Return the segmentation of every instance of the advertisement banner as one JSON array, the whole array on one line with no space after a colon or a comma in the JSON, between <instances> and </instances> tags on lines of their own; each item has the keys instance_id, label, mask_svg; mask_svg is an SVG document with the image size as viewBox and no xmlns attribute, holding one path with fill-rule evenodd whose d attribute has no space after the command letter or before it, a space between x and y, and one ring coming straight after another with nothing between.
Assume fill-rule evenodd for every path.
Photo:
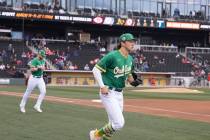
<instances>
[{"instance_id":1,"label":"advertisement banner","mask_svg":"<svg viewBox=\"0 0 210 140\"><path fill-rule=\"evenodd\" d=\"M96 24L103 24L104 20L104 18L100 16L95 17L93 19L93 23Z\"/></svg>"},{"instance_id":2,"label":"advertisement banner","mask_svg":"<svg viewBox=\"0 0 210 140\"><path fill-rule=\"evenodd\" d=\"M92 18L90 17L79 16L63 15L58 15L42 13L22 12L13 12L1 11L0 13L0 17L18 18L19 18L28 20L26 19L30 19L42 20L59 21L65 21L69 22L67 21L80 22L92 22Z\"/></svg>"},{"instance_id":3,"label":"advertisement banner","mask_svg":"<svg viewBox=\"0 0 210 140\"><path fill-rule=\"evenodd\" d=\"M210 30L210 25L201 24L200 27L201 30Z\"/></svg>"},{"instance_id":4,"label":"advertisement banner","mask_svg":"<svg viewBox=\"0 0 210 140\"><path fill-rule=\"evenodd\" d=\"M165 26L165 21L163 20L157 20L156 25L157 28L165 28L166 24Z\"/></svg>"},{"instance_id":5,"label":"advertisement banner","mask_svg":"<svg viewBox=\"0 0 210 140\"><path fill-rule=\"evenodd\" d=\"M53 20L54 19L54 15L47 14L35 13L30 13L16 12L15 17L19 18L32 19L40 19Z\"/></svg>"},{"instance_id":6,"label":"advertisement banner","mask_svg":"<svg viewBox=\"0 0 210 140\"><path fill-rule=\"evenodd\" d=\"M146 18L139 18L141 19L137 19L136 22L135 26L142 27L150 27L154 28L157 27L156 23L157 25L157 20L156 19Z\"/></svg>"},{"instance_id":7,"label":"advertisement banner","mask_svg":"<svg viewBox=\"0 0 210 140\"><path fill-rule=\"evenodd\" d=\"M114 17L105 17L103 24L106 25L113 25L115 21Z\"/></svg>"},{"instance_id":8,"label":"advertisement banner","mask_svg":"<svg viewBox=\"0 0 210 140\"><path fill-rule=\"evenodd\" d=\"M185 29L200 29L200 25L197 23L191 23L177 22L167 22L166 27L169 28Z\"/></svg>"},{"instance_id":9,"label":"advertisement banner","mask_svg":"<svg viewBox=\"0 0 210 140\"><path fill-rule=\"evenodd\" d=\"M3 12L4 11L0 12L0 16L9 17L15 17L15 12L5 12L7 11Z\"/></svg>"},{"instance_id":10,"label":"advertisement banner","mask_svg":"<svg viewBox=\"0 0 210 140\"><path fill-rule=\"evenodd\" d=\"M110 25L110 26L114 25L123 26L132 26L154 28L168 28L185 29L189 29L200 30L198 29L205 30L210 30L210 25L203 23L201 25L198 23L183 22L167 21L162 19L150 18L142 17L134 19L132 18L110 17L112 16L105 17L99 16L94 17L88 16L84 16L74 15L64 14L58 15L60 14L42 13L29 12L11 11L0 11L0 17L9 18L14 18L30 20L32 19L39 20L57 21L64 22L73 22L95 24L106 25Z\"/></svg>"},{"instance_id":11,"label":"advertisement banner","mask_svg":"<svg viewBox=\"0 0 210 140\"><path fill-rule=\"evenodd\" d=\"M135 20L130 18L126 19L126 20L124 25L127 26L135 26Z\"/></svg>"},{"instance_id":12,"label":"advertisement banner","mask_svg":"<svg viewBox=\"0 0 210 140\"><path fill-rule=\"evenodd\" d=\"M115 22L115 25L119 25L124 26L126 21L126 19L124 18L117 18Z\"/></svg>"}]
</instances>

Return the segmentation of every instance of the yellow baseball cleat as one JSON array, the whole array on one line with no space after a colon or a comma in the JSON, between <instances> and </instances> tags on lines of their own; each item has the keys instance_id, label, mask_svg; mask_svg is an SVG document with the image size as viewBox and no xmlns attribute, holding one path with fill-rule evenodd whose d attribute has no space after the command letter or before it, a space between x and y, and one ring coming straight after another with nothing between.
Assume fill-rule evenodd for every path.
<instances>
[{"instance_id":1,"label":"yellow baseball cleat","mask_svg":"<svg viewBox=\"0 0 210 140\"><path fill-rule=\"evenodd\" d=\"M90 138L90 140L102 140L102 137L97 136L96 133L98 130L97 129L95 130L91 130L89 134Z\"/></svg>"}]
</instances>

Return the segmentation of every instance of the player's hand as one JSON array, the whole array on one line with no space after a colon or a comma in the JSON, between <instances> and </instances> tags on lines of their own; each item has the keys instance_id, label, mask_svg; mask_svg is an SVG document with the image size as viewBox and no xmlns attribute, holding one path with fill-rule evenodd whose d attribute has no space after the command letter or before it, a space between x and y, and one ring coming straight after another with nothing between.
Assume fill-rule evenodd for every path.
<instances>
[{"instance_id":1,"label":"player's hand","mask_svg":"<svg viewBox=\"0 0 210 140\"><path fill-rule=\"evenodd\" d=\"M134 81L130 81L130 84L135 87L139 86L137 85L142 85L143 83L142 79L140 77L139 78L137 74L133 72L132 74L133 80Z\"/></svg>"},{"instance_id":2,"label":"player's hand","mask_svg":"<svg viewBox=\"0 0 210 140\"><path fill-rule=\"evenodd\" d=\"M137 79L130 83L132 86L137 87L138 85L142 85L143 83L143 81L142 80L137 78Z\"/></svg>"},{"instance_id":3,"label":"player's hand","mask_svg":"<svg viewBox=\"0 0 210 140\"><path fill-rule=\"evenodd\" d=\"M33 67L32 66L31 71L37 71L39 69L37 67Z\"/></svg>"},{"instance_id":4,"label":"player's hand","mask_svg":"<svg viewBox=\"0 0 210 140\"><path fill-rule=\"evenodd\" d=\"M46 68L43 66L38 66L38 69L44 70Z\"/></svg>"},{"instance_id":5,"label":"player's hand","mask_svg":"<svg viewBox=\"0 0 210 140\"><path fill-rule=\"evenodd\" d=\"M99 90L101 90L101 94L107 95L109 91L108 87L104 86L106 87L103 87Z\"/></svg>"}]
</instances>

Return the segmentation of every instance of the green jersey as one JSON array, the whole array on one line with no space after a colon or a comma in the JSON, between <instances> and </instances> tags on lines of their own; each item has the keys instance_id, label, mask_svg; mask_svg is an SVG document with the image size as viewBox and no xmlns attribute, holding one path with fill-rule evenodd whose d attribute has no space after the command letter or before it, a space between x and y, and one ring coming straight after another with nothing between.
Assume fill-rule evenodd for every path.
<instances>
[{"instance_id":1,"label":"green jersey","mask_svg":"<svg viewBox=\"0 0 210 140\"><path fill-rule=\"evenodd\" d=\"M119 50L117 50L109 53L100 60L96 65L96 67L102 71L102 77L104 84L110 87L115 88L124 88L125 86L125 81L133 69L133 59L129 54L128 57L123 56Z\"/></svg>"},{"instance_id":2,"label":"green jersey","mask_svg":"<svg viewBox=\"0 0 210 140\"><path fill-rule=\"evenodd\" d=\"M43 60L39 60L37 57L35 58L32 60L31 59L30 66L33 67L44 66L45 65L45 61ZM32 74L34 76L42 76L43 74L43 70L39 69L37 71L33 71Z\"/></svg>"}]
</instances>

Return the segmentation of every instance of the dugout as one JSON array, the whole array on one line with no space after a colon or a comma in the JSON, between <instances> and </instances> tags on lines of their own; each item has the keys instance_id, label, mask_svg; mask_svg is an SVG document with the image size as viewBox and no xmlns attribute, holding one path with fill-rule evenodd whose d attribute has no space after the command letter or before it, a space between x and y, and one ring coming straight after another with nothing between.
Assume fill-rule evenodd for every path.
<instances>
[{"instance_id":1,"label":"dugout","mask_svg":"<svg viewBox=\"0 0 210 140\"><path fill-rule=\"evenodd\" d=\"M55 86L97 86L97 84L93 76L92 71L78 71L60 70L46 70L48 71L44 71L47 73L49 81L48 85ZM143 86L150 87L152 86L157 87L173 86L170 84L172 83L171 78L176 73L171 73L153 72L139 72L138 74L143 80ZM177 83L178 86L178 80L177 82L173 82L174 84Z\"/></svg>"}]
</instances>

